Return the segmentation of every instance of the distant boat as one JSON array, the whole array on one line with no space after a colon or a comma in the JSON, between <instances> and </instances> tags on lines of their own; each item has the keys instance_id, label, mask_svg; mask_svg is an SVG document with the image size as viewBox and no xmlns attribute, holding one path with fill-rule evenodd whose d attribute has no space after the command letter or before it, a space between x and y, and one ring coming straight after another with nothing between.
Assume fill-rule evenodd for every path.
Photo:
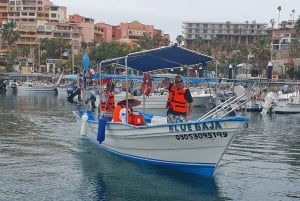
<instances>
[{"instance_id":1,"label":"distant boat","mask_svg":"<svg viewBox=\"0 0 300 201\"><path fill-rule=\"evenodd\" d=\"M19 90L35 92L53 92L53 93L57 91L57 89L56 85L33 85L27 84L29 85L24 85L18 86Z\"/></svg>"},{"instance_id":2,"label":"distant boat","mask_svg":"<svg viewBox=\"0 0 300 201\"><path fill-rule=\"evenodd\" d=\"M270 113L281 114L295 114L300 113L300 100L299 91L284 94L280 91L276 93L274 92L270 92L266 95L265 99L265 103L263 104L263 108L262 113L267 113L272 114Z\"/></svg>"}]
</instances>

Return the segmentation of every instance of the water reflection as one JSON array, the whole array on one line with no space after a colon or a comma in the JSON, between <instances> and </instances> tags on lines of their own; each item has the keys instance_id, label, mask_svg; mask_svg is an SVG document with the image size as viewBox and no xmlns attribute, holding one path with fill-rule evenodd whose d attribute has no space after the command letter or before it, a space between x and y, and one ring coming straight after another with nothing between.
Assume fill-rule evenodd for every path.
<instances>
[{"instance_id":1,"label":"water reflection","mask_svg":"<svg viewBox=\"0 0 300 201\"><path fill-rule=\"evenodd\" d=\"M203 177L194 175L184 174L153 166L138 164L120 159L102 150L88 141L83 140L81 145L82 145L83 150L78 156L78 158L81 163L83 177L86 178L83 183L84 194L88 194L92 191L98 192L93 194L93 199L107 200L105 198L111 198L108 200L182 200L221 200L218 196L218 190L214 178Z\"/></svg>"}]
</instances>

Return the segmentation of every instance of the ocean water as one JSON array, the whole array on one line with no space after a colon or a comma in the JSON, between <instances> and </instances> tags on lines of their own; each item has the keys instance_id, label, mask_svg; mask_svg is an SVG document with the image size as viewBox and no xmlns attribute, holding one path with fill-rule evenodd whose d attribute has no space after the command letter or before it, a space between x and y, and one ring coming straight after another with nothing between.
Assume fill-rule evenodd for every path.
<instances>
[{"instance_id":1,"label":"ocean water","mask_svg":"<svg viewBox=\"0 0 300 201\"><path fill-rule=\"evenodd\" d=\"M55 96L51 93L20 92L16 94L9 93L0 96L0 110L1 114L0 129L0 200L9 201L32 201L51 200L74 201L145 201L162 201L237 200L254 201L261 200L300 200L300 115L283 115L263 116L253 113L246 114L250 119L249 127L238 135L224 155L213 177L209 178L169 170L152 166L137 164L110 155L79 135L80 126L76 122L72 114L72 110L76 110L79 106L69 104L64 98ZM195 108L194 118L203 113L203 109Z\"/></svg>"}]
</instances>

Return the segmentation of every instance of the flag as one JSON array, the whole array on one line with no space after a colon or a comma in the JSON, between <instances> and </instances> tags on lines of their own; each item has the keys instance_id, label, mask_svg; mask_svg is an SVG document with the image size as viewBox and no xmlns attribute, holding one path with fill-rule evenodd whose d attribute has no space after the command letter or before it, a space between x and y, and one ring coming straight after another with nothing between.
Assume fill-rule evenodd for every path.
<instances>
[{"instance_id":1,"label":"flag","mask_svg":"<svg viewBox=\"0 0 300 201\"><path fill-rule=\"evenodd\" d=\"M71 51L67 50L63 52L62 55L64 57L69 57L70 56L70 52Z\"/></svg>"}]
</instances>

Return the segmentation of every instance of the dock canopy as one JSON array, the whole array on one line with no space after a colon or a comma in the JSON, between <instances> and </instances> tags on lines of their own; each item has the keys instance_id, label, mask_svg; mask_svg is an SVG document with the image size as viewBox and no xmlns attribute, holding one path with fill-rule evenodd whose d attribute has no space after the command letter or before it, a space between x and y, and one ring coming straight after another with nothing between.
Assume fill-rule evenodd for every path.
<instances>
[{"instance_id":1,"label":"dock canopy","mask_svg":"<svg viewBox=\"0 0 300 201\"><path fill-rule=\"evenodd\" d=\"M116 64L132 68L139 71L145 72L158 70L163 69L168 69L187 66L198 65L206 66L210 62L214 60L213 58L203 54L175 45L170 46L148 50L128 54L127 56L106 60L100 61L100 66L106 66Z\"/></svg>"}]
</instances>

